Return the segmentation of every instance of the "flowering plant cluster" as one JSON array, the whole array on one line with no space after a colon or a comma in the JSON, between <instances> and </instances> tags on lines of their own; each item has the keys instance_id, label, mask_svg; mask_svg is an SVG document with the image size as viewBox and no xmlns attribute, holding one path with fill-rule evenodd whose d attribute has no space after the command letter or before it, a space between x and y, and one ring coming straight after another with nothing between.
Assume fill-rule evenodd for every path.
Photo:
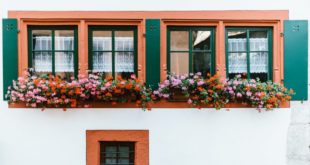
<instances>
[{"instance_id":1,"label":"flowering plant cluster","mask_svg":"<svg viewBox=\"0 0 310 165\"><path fill-rule=\"evenodd\" d=\"M10 87L6 96L12 102L23 102L30 107L39 107L43 108L48 107L60 107L64 108L71 107L89 107L88 101L96 101L109 102L113 104L128 102L135 102L137 106L144 108L148 108L148 103L151 99L152 91L144 85L133 74L129 80L125 80L120 77L113 79L112 77L104 78L99 74L89 74L88 77L82 75L78 75L78 79L71 78L71 81L66 81L57 76L50 75L40 76L40 77L32 74L27 71L23 77L19 77L17 81L13 81L13 85Z\"/></svg>"},{"instance_id":2,"label":"flowering plant cluster","mask_svg":"<svg viewBox=\"0 0 310 165\"><path fill-rule=\"evenodd\" d=\"M218 75L211 76L209 73L205 79L200 73L185 75L176 75L172 74L168 76L166 80L159 84L159 88L153 91L152 89L147 87L133 75L128 79L106 77L101 74L89 74L88 76L80 75L76 78L72 77L69 81L64 80L57 76L49 75L37 76L30 72L26 72L23 77L19 77L17 81L13 81L13 85L10 87L6 96L11 102L23 102L29 107L42 107L40 108L55 107L67 108L74 107L89 107L90 101L108 102L114 105L118 103L134 102L138 106L144 109L150 109L150 102L162 99L173 100L178 100L181 94L181 100L186 101L191 105L199 108L208 105L218 109L223 108L228 103L244 103L259 109L263 108L270 109L279 107L281 102L290 101L294 91L286 89L282 84L270 82L261 82L258 78L257 80L251 79L251 80L243 78L239 75L232 79L228 80L221 80Z\"/></svg>"},{"instance_id":3,"label":"flowering plant cluster","mask_svg":"<svg viewBox=\"0 0 310 165\"><path fill-rule=\"evenodd\" d=\"M289 90L283 86L284 85L278 83L274 83L270 81L266 82L260 82L259 78L258 80L252 79L250 80L242 78L241 75L237 75L232 79L227 81L224 89L227 94L229 101L234 102L243 102L248 104L254 107L270 109L279 107L279 106L281 102L290 101L291 97L294 93L292 89Z\"/></svg>"},{"instance_id":4,"label":"flowering plant cluster","mask_svg":"<svg viewBox=\"0 0 310 165\"><path fill-rule=\"evenodd\" d=\"M207 78L203 78L200 73L184 75L179 76L177 75L168 75L167 80L159 84L159 88L152 93L158 98L173 99L176 89L181 90L182 95L186 98L188 103L196 107L200 108L203 104L207 104L212 106L218 109L223 108L228 103L234 103L238 102L247 104L251 106L259 109L263 108L270 109L279 107L280 103L283 102L290 101L291 97L294 93L293 90L286 89L283 85L278 83L274 83L270 81L266 82L261 82L259 79L255 80L253 79L249 80L241 77L241 75L237 75L235 78L228 80L221 80L218 75L210 76L208 73Z\"/></svg>"}]
</instances>

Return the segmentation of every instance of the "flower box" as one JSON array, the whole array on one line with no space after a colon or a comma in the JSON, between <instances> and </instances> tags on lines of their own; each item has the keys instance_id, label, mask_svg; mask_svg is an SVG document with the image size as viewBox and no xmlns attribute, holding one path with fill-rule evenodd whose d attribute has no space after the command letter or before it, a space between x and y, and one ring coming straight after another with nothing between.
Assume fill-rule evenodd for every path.
<instances>
[{"instance_id":1,"label":"flower box","mask_svg":"<svg viewBox=\"0 0 310 165\"><path fill-rule=\"evenodd\" d=\"M105 102L99 102L96 101L92 102L87 102L88 107L79 106L72 109L81 108L85 109L100 108L114 108L118 109L123 108L141 108L134 103L123 103L113 104ZM193 108L193 106L192 105L187 103L188 102L173 102L165 100L159 100L161 101L149 103L149 105L152 109L157 108L178 108L182 109L187 108ZM256 108L244 103L227 103L223 108L223 109L232 108ZM10 108L28 108L25 103L9 103L8 106ZM279 108L289 108L290 106L290 102L288 101L289 102L284 102L280 104ZM208 104L203 105L199 108L215 108L211 105L207 105ZM33 109L41 109L43 108L37 107ZM64 108L62 107L57 107L60 108Z\"/></svg>"}]
</instances>

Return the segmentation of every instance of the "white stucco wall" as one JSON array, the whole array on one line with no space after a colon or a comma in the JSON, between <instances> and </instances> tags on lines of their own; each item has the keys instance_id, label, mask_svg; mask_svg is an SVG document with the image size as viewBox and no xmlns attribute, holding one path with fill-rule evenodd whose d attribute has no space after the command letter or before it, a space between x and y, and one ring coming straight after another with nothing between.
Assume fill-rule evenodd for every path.
<instances>
[{"instance_id":1,"label":"white stucco wall","mask_svg":"<svg viewBox=\"0 0 310 165\"><path fill-rule=\"evenodd\" d=\"M259 113L253 109L232 109L228 112L224 110L218 111L211 109L198 110L194 109L154 109L150 112L144 112L139 109L109 109L101 110L81 109L64 111L52 109L42 112L38 109L7 109L7 103L1 100L0 105L0 165L85 165L85 130L98 129L146 129L150 131L150 165L157 165L250 165L308 165L310 161L310 153L308 147L310 143L310 103L293 102L291 109L279 109L269 112ZM0 5L0 17L5 19L8 10L110 10L211 10L288 9L290 13L290 19L310 19L310 0L276 0L272 1L268 0L253 1L241 0L232 1L228 0L169 0L144 1L134 0L129 1L115 0L111 1L103 0L71 1L57 0L49 1L29 0L25 1L15 0L1 0ZM1 70L0 75L0 93L2 93L2 58L0 59ZM2 55L2 38L0 42L1 57Z\"/></svg>"}]
</instances>

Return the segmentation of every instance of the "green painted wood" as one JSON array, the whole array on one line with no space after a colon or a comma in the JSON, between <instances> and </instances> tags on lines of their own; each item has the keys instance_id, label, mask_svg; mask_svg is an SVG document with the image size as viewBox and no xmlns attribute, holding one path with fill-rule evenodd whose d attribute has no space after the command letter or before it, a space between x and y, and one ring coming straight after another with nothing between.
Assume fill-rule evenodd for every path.
<instances>
[{"instance_id":1,"label":"green painted wood","mask_svg":"<svg viewBox=\"0 0 310 165\"><path fill-rule=\"evenodd\" d=\"M149 85L153 88L157 88L160 81L160 20L158 19L146 19L146 81L147 85Z\"/></svg>"},{"instance_id":2,"label":"green painted wood","mask_svg":"<svg viewBox=\"0 0 310 165\"><path fill-rule=\"evenodd\" d=\"M4 19L2 20L3 26L2 28L3 32L3 99L6 100L5 96L7 92L8 87L12 85L12 80L16 80L18 76L18 42L17 35L18 31L17 26L17 19Z\"/></svg>"},{"instance_id":3,"label":"green painted wood","mask_svg":"<svg viewBox=\"0 0 310 165\"><path fill-rule=\"evenodd\" d=\"M308 100L308 20L285 20L284 23L284 83L287 88L291 88L297 93L293 96L293 100Z\"/></svg>"}]
</instances>

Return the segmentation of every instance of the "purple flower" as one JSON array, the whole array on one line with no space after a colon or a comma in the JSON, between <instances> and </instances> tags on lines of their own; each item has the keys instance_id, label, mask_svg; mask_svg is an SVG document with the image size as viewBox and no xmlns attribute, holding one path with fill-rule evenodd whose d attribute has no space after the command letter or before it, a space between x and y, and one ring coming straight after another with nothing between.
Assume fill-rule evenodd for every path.
<instances>
[{"instance_id":1,"label":"purple flower","mask_svg":"<svg viewBox=\"0 0 310 165\"><path fill-rule=\"evenodd\" d=\"M165 80L164 83L165 85L169 85L170 84L169 80Z\"/></svg>"},{"instance_id":2,"label":"purple flower","mask_svg":"<svg viewBox=\"0 0 310 165\"><path fill-rule=\"evenodd\" d=\"M201 72L197 72L196 75L201 76L203 74Z\"/></svg>"}]
</instances>

